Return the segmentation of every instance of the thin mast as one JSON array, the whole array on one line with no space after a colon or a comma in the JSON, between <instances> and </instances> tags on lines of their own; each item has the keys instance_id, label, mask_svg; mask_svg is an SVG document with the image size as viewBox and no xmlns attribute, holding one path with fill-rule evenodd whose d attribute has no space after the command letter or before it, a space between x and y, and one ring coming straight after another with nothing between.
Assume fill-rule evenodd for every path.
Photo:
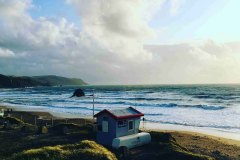
<instances>
[{"instance_id":1,"label":"thin mast","mask_svg":"<svg viewBox=\"0 0 240 160\"><path fill-rule=\"evenodd\" d=\"M95 99L94 92L94 88L93 90L93 110L92 108L93 114L93 123L94 121L94 112L95 108L94 104L95 102L94 97Z\"/></svg>"}]
</instances>

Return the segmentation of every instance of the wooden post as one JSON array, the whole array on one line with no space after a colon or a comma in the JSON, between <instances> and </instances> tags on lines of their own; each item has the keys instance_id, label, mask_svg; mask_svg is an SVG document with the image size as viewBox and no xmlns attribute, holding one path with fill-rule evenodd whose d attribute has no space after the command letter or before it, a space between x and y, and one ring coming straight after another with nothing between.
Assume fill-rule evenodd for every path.
<instances>
[{"instance_id":1,"label":"wooden post","mask_svg":"<svg viewBox=\"0 0 240 160\"><path fill-rule=\"evenodd\" d=\"M35 115L34 123L36 127L37 124L37 117Z\"/></svg>"},{"instance_id":2,"label":"wooden post","mask_svg":"<svg viewBox=\"0 0 240 160\"><path fill-rule=\"evenodd\" d=\"M51 122L52 128L54 123L53 124L53 119L52 117Z\"/></svg>"},{"instance_id":3,"label":"wooden post","mask_svg":"<svg viewBox=\"0 0 240 160\"><path fill-rule=\"evenodd\" d=\"M143 116L143 131L145 128L145 118Z\"/></svg>"},{"instance_id":4,"label":"wooden post","mask_svg":"<svg viewBox=\"0 0 240 160\"><path fill-rule=\"evenodd\" d=\"M68 123L68 119L66 119L65 121L66 125Z\"/></svg>"}]
</instances>

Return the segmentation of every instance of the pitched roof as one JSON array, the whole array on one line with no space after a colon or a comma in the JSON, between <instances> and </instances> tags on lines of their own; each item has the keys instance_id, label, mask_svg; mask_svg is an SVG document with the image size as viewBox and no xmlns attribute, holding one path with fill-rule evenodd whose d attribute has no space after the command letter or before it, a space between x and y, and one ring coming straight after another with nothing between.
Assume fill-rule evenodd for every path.
<instances>
[{"instance_id":1,"label":"pitched roof","mask_svg":"<svg viewBox=\"0 0 240 160\"><path fill-rule=\"evenodd\" d=\"M144 116L144 114L135 109L131 107L127 108L121 109L110 110L107 110L105 109L101 111L94 115L94 117L97 117L103 113L107 113L113 117L113 118L118 119L123 119L132 118Z\"/></svg>"}]
</instances>

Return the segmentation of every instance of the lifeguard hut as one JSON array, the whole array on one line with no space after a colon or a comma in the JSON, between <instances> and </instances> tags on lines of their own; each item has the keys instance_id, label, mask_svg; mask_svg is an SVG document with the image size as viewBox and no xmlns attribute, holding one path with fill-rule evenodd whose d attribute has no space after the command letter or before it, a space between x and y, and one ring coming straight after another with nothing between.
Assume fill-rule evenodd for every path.
<instances>
[{"instance_id":1,"label":"lifeguard hut","mask_svg":"<svg viewBox=\"0 0 240 160\"><path fill-rule=\"evenodd\" d=\"M149 133L143 132L139 133L139 128L141 117L145 115L144 114L135 109L131 107L128 108L111 110L103 110L94 115L97 119L97 142L104 145L112 146L113 148L117 148L124 147L131 148L145 144L150 143L151 139L151 137Z\"/></svg>"}]
</instances>

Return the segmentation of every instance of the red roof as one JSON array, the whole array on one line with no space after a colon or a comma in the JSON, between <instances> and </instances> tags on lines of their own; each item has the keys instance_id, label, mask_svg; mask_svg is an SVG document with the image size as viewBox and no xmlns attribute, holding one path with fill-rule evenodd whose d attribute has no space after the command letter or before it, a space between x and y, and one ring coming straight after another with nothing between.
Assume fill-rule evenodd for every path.
<instances>
[{"instance_id":1,"label":"red roof","mask_svg":"<svg viewBox=\"0 0 240 160\"><path fill-rule=\"evenodd\" d=\"M94 117L97 117L102 114L105 113L109 114L111 116L116 119L123 119L134 118L144 116L144 114L135 109L131 107L127 108L121 109L112 110L109 110L105 109L101 111L94 115Z\"/></svg>"}]
</instances>

